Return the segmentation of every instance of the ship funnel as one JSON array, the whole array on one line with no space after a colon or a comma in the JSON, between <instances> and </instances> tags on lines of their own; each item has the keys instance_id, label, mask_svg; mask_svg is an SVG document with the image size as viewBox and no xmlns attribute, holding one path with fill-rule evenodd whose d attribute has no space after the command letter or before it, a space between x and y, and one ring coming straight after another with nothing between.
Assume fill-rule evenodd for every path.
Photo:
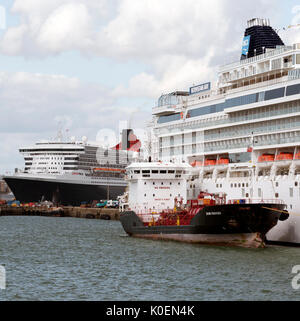
<instances>
[{"instance_id":1,"label":"ship funnel","mask_svg":"<svg viewBox=\"0 0 300 321\"><path fill-rule=\"evenodd\" d=\"M265 53L267 49L276 49L277 46L284 46L283 42L277 33L270 25L270 19L253 18L247 22L247 28L245 32L243 40L241 60L253 57L257 55L260 55Z\"/></svg>"},{"instance_id":2,"label":"ship funnel","mask_svg":"<svg viewBox=\"0 0 300 321\"><path fill-rule=\"evenodd\" d=\"M130 134L134 132L133 131L132 129L123 129L122 134L122 150L128 150L130 147Z\"/></svg>"}]
</instances>

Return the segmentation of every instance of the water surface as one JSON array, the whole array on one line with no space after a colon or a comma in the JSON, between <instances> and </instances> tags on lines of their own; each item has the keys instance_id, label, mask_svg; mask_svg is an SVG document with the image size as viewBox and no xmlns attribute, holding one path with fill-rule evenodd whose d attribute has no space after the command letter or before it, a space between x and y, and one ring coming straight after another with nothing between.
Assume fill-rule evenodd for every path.
<instances>
[{"instance_id":1,"label":"water surface","mask_svg":"<svg viewBox=\"0 0 300 321\"><path fill-rule=\"evenodd\" d=\"M0 300L97 300L101 301L112 300L219 300L300 300L300 290L294 290L290 284L294 276L291 272L294 265L300 265L300 248L274 246L263 249L248 249L194 245L181 243L138 239L127 237L122 228L120 222L69 218L23 217L0 217L0 264L5 266L7 279L6 290L0 290Z\"/></svg>"}]
</instances>

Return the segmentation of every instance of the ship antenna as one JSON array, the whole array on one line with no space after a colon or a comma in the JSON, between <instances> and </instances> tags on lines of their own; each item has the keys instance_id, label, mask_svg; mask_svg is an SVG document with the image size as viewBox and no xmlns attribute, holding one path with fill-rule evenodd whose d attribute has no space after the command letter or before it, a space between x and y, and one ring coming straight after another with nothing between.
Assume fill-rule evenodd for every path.
<instances>
[{"instance_id":1,"label":"ship antenna","mask_svg":"<svg viewBox=\"0 0 300 321\"><path fill-rule=\"evenodd\" d=\"M63 134L62 129L63 125L62 127L62 123L61 120L58 124L58 129L57 136L56 138L58 142L62 142L63 138Z\"/></svg>"}]
</instances>

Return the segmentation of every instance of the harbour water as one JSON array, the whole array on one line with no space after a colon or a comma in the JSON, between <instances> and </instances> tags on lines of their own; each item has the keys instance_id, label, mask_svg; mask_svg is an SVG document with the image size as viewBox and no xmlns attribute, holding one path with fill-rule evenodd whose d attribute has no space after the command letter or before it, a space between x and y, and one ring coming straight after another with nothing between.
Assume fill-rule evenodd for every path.
<instances>
[{"instance_id":1,"label":"harbour water","mask_svg":"<svg viewBox=\"0 0 300 321\"><path fill-rule=\"evenodd\" d=\"M300 264L300 248L272 246L264 249L250 249L206 246L171 242L137 239L126 237L119 221L88 220L72 218L25 217L0 217L0 265L4 266L6 271L6 290L0 290L0 300L95 300L99 301L142 300L191 300L196 301L209 300L300 300L300 290L294 290L291 284L293 278L292 267Z\"/></svg>"}]
</instances>

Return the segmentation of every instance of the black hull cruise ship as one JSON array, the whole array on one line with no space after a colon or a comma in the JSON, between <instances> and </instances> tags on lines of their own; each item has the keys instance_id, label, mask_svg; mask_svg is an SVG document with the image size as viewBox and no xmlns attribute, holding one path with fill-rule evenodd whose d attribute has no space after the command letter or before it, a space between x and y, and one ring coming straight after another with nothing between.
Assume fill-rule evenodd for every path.
<instances>
[{"instance_id":1,"label":"black hull cruise ship","mask_svg":"<svg viewBox=\"0 0 300 321\"><path fill-rule=\"evenodd\" d=\"M124 192L127 184L124 179L125 171L125 167L135 158L139 157L141 144L134 134L132 130L124 130L122 133L122 142L113 148L109 149L88 143L85 137L81 142L64 142L58 141L54 142L50 141L37 143L34 146L20 149L20 153L24 154L25 164L25 171L17 171L12 175L6 175L3 178L13 193L16 199L23 203L46 201L50 201L56 204L77 206L84 202L90 203L96 200L104 200L115 199Z\"/></svg>"},{"instance_id":2,"label":"black hull cruise ship","mask_svg":"<svg viewBox=\"0 0 300 321\"><path fill-rule=\"evenodd\" d=\"M56 204L78 206L82 204L83 202L90 203L96 200L103 200L112 199L114 200L125 191L126 185L123 181L117 182L110 182L103 180L102 185L100 180L96 179L90 183L84 184L77 181L72 181L72 178L67 182L68 177L64 176L64 181L59 181L57 177L43 176L40 175L39 178L33 179L35 178L28 179L24 175L19 177L6 177L5 179L7 183L13 191L15 198L22 203L38 202L40 201L49 200Z\"/></svg>"}]
</instances>

